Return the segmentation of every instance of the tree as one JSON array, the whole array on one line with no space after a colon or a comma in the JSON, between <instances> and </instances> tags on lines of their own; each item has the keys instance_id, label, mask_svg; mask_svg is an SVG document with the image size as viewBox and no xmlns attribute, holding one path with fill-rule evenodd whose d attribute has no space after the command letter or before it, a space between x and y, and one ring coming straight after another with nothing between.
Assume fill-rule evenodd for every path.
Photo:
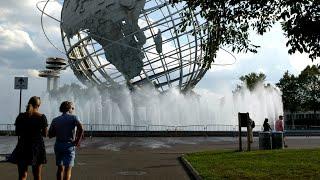
<instances>
[{"instance_id":1,"label":"tree","mask_svg":"<svg viewBox=\"0 0 320 180\"><path fill-rule=\"evenodd\" d=\"M239 79L242 81L243 85L245 85L251 92L259 82L264 82L266 78L266 75L262 73L256 74L258 73L251 73L240 77ZM237 89L241 89L242 86L240 85L238 85Z\"/></svg>"},{"instance_id":2,"label":"tree","mask_svg":"<svg viewBox=\"0 0 320 180\"><path fill-rule=\"evenodd\" d=\"M299 50L300 54L304 52L309 54L309 58L313 60L320 56L320 12L320 0L305 0L297 1L285 0L280 2L279 6L281 9L277 17L277 20L281 20L282 24L282 28L285 34L288 39L287 46L291 46L289 50L289 54L292 54Z\"/></svg>"},{"instance_id":3,"label":"tree","mask_svg":"<svg viewBox=\"0 0 320 180\"><path fill-rule=\"evenodd\" d=\"M287 71L276 85L281 89L282 93L282 97L285 110L292 112L303 111L313 111L314 115L313 119L316 120L316 111L320 109L320 70L317 66L313 65L314 66L308 66L301 72L299 76L296 77L292 75Z\"/></svg>"},{"instance_id":4,"label":"tree","mask_svg":"<svg viewBox=\"0 0 320 180\"><path fill-rule=\"evenodd\" d=\"M302 93L298 92L300 91L299 79L293 75L286 71L282 78L278 81L280 82L276 84L280 89L282 92L282 98L284 109L289 111L293 113L298 111L301 110L301 97L298 95Z\"/></svg>"},{"instance_id":5,"label":"tree","mask_svg":"<svg viewBox=\"0 0 320 180\"><path fill-rule=\"evenodd\" d=\"M301 95L303 96L301 104L302 104L305 109L306 110L310 110L314 111L314 115L317 112L315 111L320 110L320 69L316 68L318 67L314 65L312 67L308 66L303 70L299 76L299 83L301 87Z\"/></svg>"},{"instance_id":6,"label":"tree","mask_svg":"<svg viewBox=\"0 0 320 180\"><path fill-rule=\"evenodd\" d=\"M252 29L262 36L267 31L277 22L281 22L283 31L288 39L286 44L289 48L289 55L298 51L301 53L308 53L310 57L313 61L316 57L320 57L320 7L320 1L316 0L302 0L298 1L284 0L219 0L215 1L211 0L170 0L171 3L185 2L188 8L181 13L182 21L180 25L180 32L186 31L188 26L198 25L191 17L195 16L194 12L200 10L200 16L208 22L204 24L199 28L192 30L194 34L207 35L207 38L202 39L202 48L205 52L204 62L204 66L210 66L216 56L217 52L221 46L227 47L231 47L232 52L251 52L256 53L259 46L252 44L249 38L249 31Z\"/></svg>"}]
</instances>

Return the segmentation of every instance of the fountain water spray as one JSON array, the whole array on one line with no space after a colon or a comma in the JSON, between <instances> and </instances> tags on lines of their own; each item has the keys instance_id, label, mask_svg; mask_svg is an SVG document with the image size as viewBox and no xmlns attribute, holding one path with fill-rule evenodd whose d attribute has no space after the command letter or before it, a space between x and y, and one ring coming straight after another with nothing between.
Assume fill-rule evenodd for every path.
<instances>
[{"instance_id":1,"label":"fountain water spray","mask_svg":"<svg viewBox=\"0 0 320 180\"><path fill-rule=\"evenodd\" d=\"M237 112L249 112L252 119L256 122L258 130L264 119L268 118L272 124L279 115L283 114L283 109L281 96L281 92L275 87L259 84L253 91L243 88L239 91L235 93L231 91L223 94L218 94L205 90L198 90L192 91L186 94L182 94L176 89L172 89L164 93L159 92L150 86L144 86L133 91L123 88L112 89L100 91L96 88L89 88L83 91L82 95L76 92L79 89L69 88L61 95L51 98L47 95L43 103L42 111L48 115L49 123L54 116L59 116L58 107L62 101L69 100L75 103L76 113L84 124L94 130L135 130L139 131L146 130L152 131L173 130L199 131L210 130L225 130L230 131L235 129L238 121L237 116Z\"/></svg>"}]
</instances>

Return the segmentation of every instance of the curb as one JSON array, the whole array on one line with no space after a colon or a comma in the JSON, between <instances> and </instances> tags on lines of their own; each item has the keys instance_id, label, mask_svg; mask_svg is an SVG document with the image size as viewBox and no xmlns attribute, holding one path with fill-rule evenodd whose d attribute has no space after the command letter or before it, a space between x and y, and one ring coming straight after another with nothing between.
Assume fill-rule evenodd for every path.
<instances>
[{"instance_id":1,"label":"curb","mask_svg":"<svg viewBox=\"0 0 320 180\"><path fill-rule=\"evenodd\" d=\"M184 158L183 155L178 158L180 162L183 166L188 175L189 175L190 179L195 180L202 180L201 176L199 174L192 166L189 162L189 161Z\"/></svg>"}]
</instances>

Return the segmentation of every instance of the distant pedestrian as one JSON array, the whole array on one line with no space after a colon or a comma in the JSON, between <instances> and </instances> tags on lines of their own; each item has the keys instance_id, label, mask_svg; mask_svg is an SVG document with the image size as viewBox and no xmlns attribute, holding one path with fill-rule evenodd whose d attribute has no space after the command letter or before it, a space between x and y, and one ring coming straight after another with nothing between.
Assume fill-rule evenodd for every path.
<instances>
[{"instance_id":1,"label":"distant pedestrian","mask_svg":"<svg viewBox=\"0 0 320 180\"><path fill-rule=\"evenodd\" d=\"M71 180L71 175L72 167L74 166L75 152L75 147L78 147L83 134L83 128L77 116L73 115L74 111L74 103L67 101L63 101L60 106L60 112L62 112L62 115L54 118L51 124L49 131L49 138L56 137L56 140L54 148L56 159L56 164L58 168L56 176L57 176L57 180ZM76 135L75 134L75 128L77 128Z\"/></svg>"},{"instance_id":2,"label":"distant pedestrian","mask_svg":"<svg viewBox=\"0 0 320 180\"><path fill-rule=\"evenodd\" d=\"M255 127L255 123L250 117L248 121L249 121L248 124L249 122L248 129L249 139L250 143L253 143L253 130Z\"/></svg>"},{"instance_id":3,"label":"distant pedestrian","mask_svg":"<svg viewBox=\"0 0 320 180\"><path fill-rule=\"evenodd\" d=\"M18 137L18 141L17 145L12 154L8 161L10 161L17 164L18 168L19 176L19 180L26 180L27 178L28 166L31 165L32 167L33 176L35 180L41 180L41 176L42 164L45 164L47 162L46 155L45 146L43 138L47 136L47 126L48 128L47 120L45 115L40 113L39 109L41 102L40 97L33 96L30 99L26 108L26 112L20 113L16 119L15 124L15 132Z\"/></svg>"},{"instance_id":4,"label":"distant pedestrian","mask_svg":"<svg viewBox=\"0 0 320 180\"><path fill-rule=\"evenodd\" d=\"M272 131L272 127L271 129L269 122L268 124L268 118L265 118L263 125L263 131L265 132Z\"/></svg>"},{"instance_id":5,"label":"distant pedestrian","mask_svg":"<svg viewBox=\"0 0 320 180\"><path fill-rule=\"evenodd\" d=\"M276 131L280 131L283 132L284 130L284 126L283 117L284 116L280 115L278 120L276 121L275 128Z\"/></svg>"},{"instance_id":6,"label":"distant pedestrian","mask_svg":"<svg viewBox=\"0 0 320 180\"><path fill-rule=\"evenodd\" d=\"M284 116L280 115L278 120L276 121L275 126L275 130L278 131L283 132L283 137L284 147L287 147L285 138L284 125L283 117Z\"/></svg>"}]
</instances>

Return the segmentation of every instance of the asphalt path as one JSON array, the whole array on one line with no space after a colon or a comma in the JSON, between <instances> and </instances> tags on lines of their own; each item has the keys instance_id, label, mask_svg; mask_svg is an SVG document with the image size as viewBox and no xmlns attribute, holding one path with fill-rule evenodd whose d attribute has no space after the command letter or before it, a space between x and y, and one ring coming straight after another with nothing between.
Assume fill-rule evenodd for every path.
<instances>
[{"instance_id":1,"label":"asphalt path","mask_svg":"<svg viewBox=\"0 0 320 180\"><path fill-rule=\"evenodd\" d=\"M233 137L194 137L146 138L125 137L121 138L114 137L112 138L86 138L83 142L81 147L77 149L77 153L75 165L73 172L72 179L78 180L85 179L94 179L98 180L111 179L166 179L181 180L189 178L186 172L183 168L178 159L183 154L201 151L224 149L232 149L236 150L238 147L238 139ZM56 169L53 151L54 139L45 139L48 162L43 169L43 179L55 179L55 173ZM287 137L288 148L316 148L320 147L320 137ZM17 179L17 170L16 165L4 162L0 162L0 179ZM4 136L0 138L0 154L9 154L15 146L16 142L16 137ZM254 150L258 148L258 139L255 138L252 148ZM243 147L247 146L244 138ZM28 179L32 179L31 172ZM29 168L30 173L32 168Z\"/></svg>"}]
</instances>

